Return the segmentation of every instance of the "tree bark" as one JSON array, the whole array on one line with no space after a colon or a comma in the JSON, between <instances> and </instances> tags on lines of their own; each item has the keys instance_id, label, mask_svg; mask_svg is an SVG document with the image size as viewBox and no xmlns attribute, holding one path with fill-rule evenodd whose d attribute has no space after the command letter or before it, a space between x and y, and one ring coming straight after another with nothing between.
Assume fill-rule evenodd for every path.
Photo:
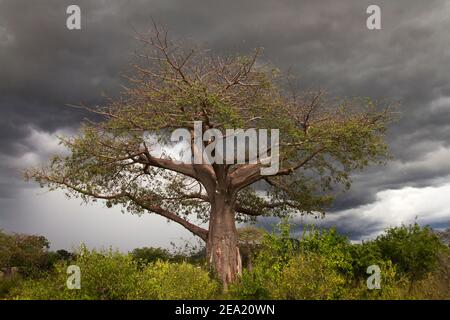
<instances>
[{"instance_id":1,"label":"tree bark","mask_svg":"<svg viewBox=\"0 0 450 320\"><path fill-rule=\"evenodd\" d=\"M242 270L242 264L238 244L238 236L235 221L235 214L231 198L222 194L215 194L215 200L211 206L211 211L208 236L206 247L207 251L207 258L209 263L214 269L219 279L222 283L224 291L228 290L229 284L236 280L237 276L241 274Z\"/></svg>"}]
</instances>

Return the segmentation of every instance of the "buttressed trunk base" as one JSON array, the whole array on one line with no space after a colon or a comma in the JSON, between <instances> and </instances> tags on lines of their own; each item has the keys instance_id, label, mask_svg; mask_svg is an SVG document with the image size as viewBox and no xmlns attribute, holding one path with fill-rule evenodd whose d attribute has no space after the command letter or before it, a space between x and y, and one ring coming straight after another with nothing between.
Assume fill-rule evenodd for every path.
<instances>
[{"instance_id":1,"label":"buttressed trunk base","mask_svg":"<svg viewBox=\"0 0 450 320\"><path fill-rule=\"evenodd\" d=\"M214 269L223 285L223 289L226 291L230 283L236 280L237 276L241 274L242 270L242 264L238 244L238 236L235 221L235 215L234 210L230 202L223 198L220 197L212 204L207 243L207 260Z\"/></svg>"}]
</instances>

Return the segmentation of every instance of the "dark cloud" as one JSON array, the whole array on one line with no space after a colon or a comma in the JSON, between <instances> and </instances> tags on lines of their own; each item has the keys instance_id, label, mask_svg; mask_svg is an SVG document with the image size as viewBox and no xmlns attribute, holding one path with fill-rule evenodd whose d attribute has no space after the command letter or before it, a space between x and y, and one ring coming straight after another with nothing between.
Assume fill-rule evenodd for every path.
<instances>
[{"instance_id":1,"label":"dark cloud","mask_svg":"<svg viewBox=\"0 0 450 320\"><path fill-rule=\"evenodd\" d=\"M114 97L120 91L121 75L129 70L129 64L138 45L134 38L135 30L144 31L150 27L152 18L166 26L173 36L200 43L218 53L247 52L255 47L264 47L263 59L285 70L290 68L299 76L300 87L321 87L338 96L367 96L401 102L401 119L391 126L389 141L395 160L386 167L375 167L354 175L354 189L337 199L333 212L348 209L374 202L378 192L388 189L399 189L409 186L422 187L436 184L439 179L450 175L450 148L450 53L450 7L445 0L422 1L418 0L376 1L382 10L382 31L368 31L365 25L366 9L372 0L321 1L275 0L271 1L161 0L156 1L128 0L67 1L55 0L28 1L22 0L0 0L0 106L2 114L0 121L0 157L7 160L0 162L0 197L10 197L24 186L17 175L18 159L33 157L41 159L50 152L33 147L32 134L46 142L43 133L54 134L57 130L75 129L83 116L79 110L66 107L68 103L102 103L102 92ZM82 10L82 31L70 31L65 28L66 9L69 4L79 4ZM362 233L369 233L378 226L374 223L360 228Z\"/></svg>"}]
</instances>

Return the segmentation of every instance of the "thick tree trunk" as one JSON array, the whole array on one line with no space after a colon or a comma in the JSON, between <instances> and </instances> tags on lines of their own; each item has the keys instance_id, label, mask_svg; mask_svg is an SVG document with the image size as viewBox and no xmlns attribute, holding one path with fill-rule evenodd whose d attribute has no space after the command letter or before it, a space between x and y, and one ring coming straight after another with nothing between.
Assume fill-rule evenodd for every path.
<instances>
[{"instance_id":1,"label":"thick tree trunk","mask_svg":"<svg viewBox=\"0 0 450 320\"><path fill-rule=\"evenodd\" d=\"M212 204L209 225L209 229L207 243L207 255L208 261L214 269L223 285L223 289L226 291L230 283L233 282L242 271L242 267L241 258L238 246L238 236L235 221L235 213L231 201L228 197L221 195L216 195L215 200Z\"/></svg>"}]
</instances>

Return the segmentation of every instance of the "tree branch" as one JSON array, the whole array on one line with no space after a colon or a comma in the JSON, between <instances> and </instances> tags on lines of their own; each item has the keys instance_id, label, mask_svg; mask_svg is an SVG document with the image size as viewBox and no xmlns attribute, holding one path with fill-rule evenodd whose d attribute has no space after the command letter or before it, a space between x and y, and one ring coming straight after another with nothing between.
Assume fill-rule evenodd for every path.
<instances>
[{"instance_id":1,"label":"tree branch","mask_svg":"<svg viewBox=\"0 0 450 320\"><path fill-rule=\"evenodd\" d=\"M88 191L70 184L64 178L60 181L47 176L45 178L48 182L53 183L64 186L77 192L84 195L92 197L97 199L110 200L118 199L123 198L127 198L132 201L139 206L149 211L164 217L181 225L187 229L195 235L206 241L208 236L208 232L207 230L195 225L175 214L159 206L150 204L143 200L142 200L127 192L121 192L116 194L110 195L106 195L100 194L90 191Z\"/></svg>"}]
</instances>

